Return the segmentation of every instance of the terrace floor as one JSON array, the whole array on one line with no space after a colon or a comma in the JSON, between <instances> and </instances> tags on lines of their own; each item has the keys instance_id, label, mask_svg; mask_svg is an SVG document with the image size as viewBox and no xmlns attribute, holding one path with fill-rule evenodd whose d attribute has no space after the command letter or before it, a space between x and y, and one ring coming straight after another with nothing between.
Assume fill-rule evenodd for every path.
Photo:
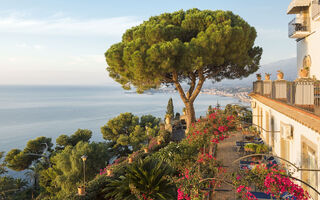
<instances>
[{"instance_id":1,"label":"terrace floor","mask_svg":"<svg viewBox=\"0 0 320 200\"><path fill-rule=\"evenodd\" d=\"M217 160L222 162L227 172L231 172L231 173L236 171L240 169L238 163L232 164L233 161L241 157L241 155L235 151L233 147L235 146L236 142L236 141L240 141L243 139L243 135L239 132L235 132L230 135L230 137L221 142L218 146L217 153L216 158L217 156ZM217 191L213 199L218 200L235 200L236 198L236 193L233 187L225 183L223 183L220 188L217 188L217 190L230 190L228 191Z\"/></svg>"}]
</instances>

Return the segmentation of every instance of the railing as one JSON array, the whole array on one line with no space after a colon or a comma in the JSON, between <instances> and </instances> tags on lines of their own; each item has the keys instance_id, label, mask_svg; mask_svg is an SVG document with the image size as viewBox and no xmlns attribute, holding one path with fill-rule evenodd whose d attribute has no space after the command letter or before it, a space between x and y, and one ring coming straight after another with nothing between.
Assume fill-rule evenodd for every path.
<instances>
[{"instance_id":1,"label":"railing","mask_svg":"<svg viewBox=\"0 0 320 200\"><path fill-rule=\"evenodd\" d=\"M320 1L318 0L313 0L312 2L312 6L311 11L312 9L311 13L312 11L312 19L316 19L316 18L320 17Z\"/></svg>"},{"instance_id":2,"label":"railing","mask_svg":"<svg viewBox=\"0 0 320 200\"><path fill-rule=\"evenodd\" d=\"M295 18L291 21L289 22L288 27L288 35L289 37L293 36L296 32L301 31L306 32L310 31L309 28L310 28L308 24L308 20L306 19L301 18L303 17L298 17L300 18Z\"/></svg>"},{"instance_id":3,"label":"railing","mask_svg":"<svg viewBox=\"0 0 320 200\"><path fill-rule=\"evenodd\" d=\"M313 113L320 116L320 81L315 81L311 79L302 79L292 82L284 80L268 81L257 81L253 83L253 93L259 94L268 98L270 98L299 108Z\"/></svg>"}]
</instances>

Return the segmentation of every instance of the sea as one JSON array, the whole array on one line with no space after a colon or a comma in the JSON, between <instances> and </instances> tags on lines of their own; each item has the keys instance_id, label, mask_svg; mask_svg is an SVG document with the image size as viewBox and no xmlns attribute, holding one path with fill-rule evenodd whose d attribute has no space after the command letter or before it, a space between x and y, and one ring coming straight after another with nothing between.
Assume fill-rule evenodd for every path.
<instances>
[{"instance_id":1,"label":"sea","mask_svg":"<svg viewBox=\"0 0 320 200\"><path fill-rule=\"evenodd\" d=\"M58 136L62 134L70 135L78 129L89 129L94 132L91 141L103 141L102 135L100 131L100 127L106 124L108 120L117 116L121 113L130 112L138 116L146 115L150 114L163 119L166 111L167 103L170 97L173 99L174 107L174 111L181 113L184 106L182 100L177 92L154 93L139 94L123 90L119 85L113 86L0 86L0 151L8 152L11 149L16 148L23 149L28 140L43 136L52 138L53 144ZM197 117L205 115L209 105L215 106L218 102L222 107L228 104L233 103L241 104L237 98L217 96L206 94L200 94L197 98L194 104Z\"/></svg>"}]
</instances>

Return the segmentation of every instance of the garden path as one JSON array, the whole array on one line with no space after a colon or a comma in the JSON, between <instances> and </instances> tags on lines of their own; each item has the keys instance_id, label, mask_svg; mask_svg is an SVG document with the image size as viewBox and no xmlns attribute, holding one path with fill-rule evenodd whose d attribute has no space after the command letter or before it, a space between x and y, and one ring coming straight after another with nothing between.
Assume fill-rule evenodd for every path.
<instances>
[{"instance_id":1,"label":"garden path","mask_svg":"<svg viewBox=\"0 0 320 200\"><path fill-rule=\"evenodd\" d=\"M227 172L231 172L231 173L236 171L240 168L238 164L232 164L233 161L239 158L240 158L241 155L235 151L233 147L235 146L236 142L236 141L240 141L243 139L243 135L239 132L235 132L230 134L230 137L226 139L218 144L217 154L216 157L218 161L221 161L224 167L227 171ZM213 199L218 200L234 200L236 199L236 195L235 191L232 186L229 185L225 183L223 183L220 188L217 188L217 190L229 190L227 191L217 191Z\"/></svg>"}]
</instances>

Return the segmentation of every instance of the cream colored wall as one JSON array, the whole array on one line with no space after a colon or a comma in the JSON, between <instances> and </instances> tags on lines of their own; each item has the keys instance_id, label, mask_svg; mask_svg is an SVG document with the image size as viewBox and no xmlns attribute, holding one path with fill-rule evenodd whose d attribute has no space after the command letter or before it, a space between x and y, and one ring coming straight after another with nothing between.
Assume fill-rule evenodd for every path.
<instances>
[{"instance_id":1,"label":"cream colored wall","mask_svg":"<svg viewBox=\"0 0 320 200\"><path fill-rule=\"evenodd\" d=\"M303 40L297 42L297 65L298 71L303 65L303 60L305 56L310 55L311 59L310 76L312 79L313 75L319 80L320 80L320 29L317 30Z\"/></svg>"},{"instance_id":2,"label":"cream colored wall","mask_svg":"<svg viewBox=\"0 0 320 200\"><path fill-rule=\"evenodd\" d=\"M294 163L296 166L301 167L302 163L301 162L301 154L302 150L301 147L302 142L301 138L305 137L309 140L314 142L317 146L316 151L316 157L320 158L320 133L318 133L307 127L288 117L265 105L260 102L254 100L256 103L256 108L253 108L253 113L257 113L257 108L262 109L264 117L262 118L266 118L265 112L269 112L269 119L274 118L274 127L271 127L271 123L269 125L271 130L273 130L274 138L274 144L273 153L278 156L281 156L281 145L280 147L281 139L281 133L280 135L281 125L283 128L283 124L287 124L293 126L293 138L289 142L290 149L289 150L290 154L289 157L290 162ZM301 172L295 172L294 176L301 179ZM271 147L272 141L272 132L269 135L269 144ZM319 158L318 160L317 164L320 169L320 159ZM264 132L262 132L262 136L264 137L268 135ZM320 184L318 184L318 190L320 190ZM319 175L318 177L318 183L320 183ZM266 125L262 124L263 127L266 127ZM263 120L265 124L266 120ZM266 138L263 138L266 142ZM255 123L255 120L252 121Z\"/></svg>"},{"instance_id":3,"label":"cream colored wall","mask_svg":"<svg viewBox=\"0 0 320 200\"><path fill-rule=\"evenodd\" d=\"M309 9L309 14L311 30L311 34L307 37L304 39L297 42L297 68L298 72L299 70L303 65L303 60L305 56L310 55L311 57L310 77L312 78L313 74L319 81L320 79L320 19L316 20L313 20L311 15L312 11L311 13L312 6L310 6Z\"/></svg>"},{"instance_id":4,"label":"cream colored wall","mask_svg":"<svg viewBox=\"0 0 320 200\"><path fill-rule=\"evenodd\" d=\"M254 101L252 101L251 104L252 109L253 121L252 123L254 124L258 124L258 120L257 116L258 114L258 107L256 106L256 102Z\"/></svg>"}]
</instances>

